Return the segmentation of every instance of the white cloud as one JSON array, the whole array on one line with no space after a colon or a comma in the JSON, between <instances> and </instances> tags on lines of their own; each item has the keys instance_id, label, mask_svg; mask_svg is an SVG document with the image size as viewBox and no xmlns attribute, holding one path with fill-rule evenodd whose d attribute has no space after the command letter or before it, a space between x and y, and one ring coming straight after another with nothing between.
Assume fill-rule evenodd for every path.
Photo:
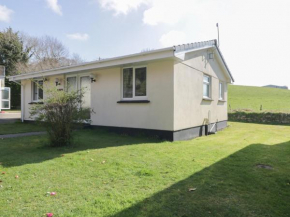
<instances>
[{"instance_id":1,"label":"white cloud","mask_svg":"<svg viewBox=\"0 0 290 217\"><path fill-rule=\"evenodd\" d=\"M126 15L129 11L138 9L139 6L143 4L147 4L152 0L98 0L101 6L106 9L115 11L117 16L119 14L124 14Z\"/></svg>"},{"instance_id":2,"label":"white cloud","mask_svg":"<svg viewBox=\"0 0 290 217\"><path fill-rule=\"evenodd\" d=\"M61 6L58 4L58 0L46 0L48 7L53 10L53 11L59 15L63 15L62 14Z\"/></svg>"},{"instance_id":3,"label":"white cloud","mask_svg":"<svg viewBox=\"0 0 290 217\"><path fill-rule=\"evenodd\" d=\"M67 37L70 39L84 41L89 39L89 35L85 33L84 34L80 33L76 33L72 34L67 34Z\"/></svg>"},{"instance_id":4,"label":"white cloud","mask_svg":"<svg viewBox=\"0 0 290 217\"><path fill-rule=\"evenodd\" d=\"M5 6L0 5L0 21L9 22L11 18L11 16L13 12L14 11L10 9Z\"/></svg>"},{"instance_id":5,"label":"white cloud","mask_svg":"<svg viewBox=\"0 0 290 217\"><path fill-rule=\"evenodd\" d=\"M183 44L188 42L186 34L184 32L178 31L173 30L161 36L163 37L160 38L160 42L163 47L167 47L175 45Z\"/></svg>"},{"instance_id":6,"label":"white cloud","mask_svg":"<svg viewBox=\"0 0 290 217\"><path fill-rule=\"evenodd\" d=\"M245 0L241 1L225 0L136 0L98 0L102 7L113 11L117 14L128 14L133 10L139 10L138 12L143 13L143 23L152 27L152 38L157 36L163 31L159 40L161 46L171 46L175 44L208 40L217 38L216 23L220 23L220 41L221 49L234 76L237 84L256 85L265 85L271 83L279 85L285 85L285 82L290 88L290 70L286 67L289 57L290 43L288 43L290 35L290 15L289 11L290 5L290 0ZM144 6L142 12L140 6Z\"/></svg>"}]
</instances>

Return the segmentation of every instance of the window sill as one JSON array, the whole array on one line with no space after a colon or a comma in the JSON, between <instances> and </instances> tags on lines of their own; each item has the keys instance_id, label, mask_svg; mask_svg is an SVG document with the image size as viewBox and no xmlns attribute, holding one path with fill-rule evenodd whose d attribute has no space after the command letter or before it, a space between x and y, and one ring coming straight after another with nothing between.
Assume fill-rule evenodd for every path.
<instances>
[{"instance_id":1,"label":"window sill","mask_svg":"<svg viewBox=\"0 0 290 217\"><path fill-rule=\"evenodd\" d=\"M207 101L215 101L213 99L204 97L203 98L202 100Z\"/></svg>"},{"instance_id":2,"label":"window sill","mask_svg":"<svg viewBox=\"0 0 290 217\"><path fill-rule=\"evenodd\" d=\"M117 101L117 103L150 103L150 101L148 100L120 100L122 101Z\"/></svg>"},{"instance_id":3,"label":"window sill","mask_svg":"<svg viewBox=\"0 0 290 217\"><path fill-rule=\"evenodd\" d=\"M43 104L43 102L31 102L27 104L33 105L31 104Z\"/></svg>"},{"instance_id":4,"label":"window sill","mask_svg":"<svg viewBox=\"0 0 290 217\"><path fill-rule=\"evenodd\" d=\"M220 99L217 101L222 102L228 102L226 100Z\"/></svg>"}]
</instances>

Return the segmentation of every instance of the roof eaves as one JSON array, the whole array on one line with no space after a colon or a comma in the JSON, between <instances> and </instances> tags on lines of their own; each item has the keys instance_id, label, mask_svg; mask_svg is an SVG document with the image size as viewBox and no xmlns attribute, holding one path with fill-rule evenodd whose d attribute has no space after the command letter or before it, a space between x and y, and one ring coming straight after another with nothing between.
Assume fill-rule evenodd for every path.
<instances>
[{"instance_id":1,"label":"roof eaves","mask_svg":"<svg viewBox=\"0 0 290 217\"><path fill-rule=\"evenodd\" d=\"M95 64L99 64L108 62L113 61L121 60L123 59L141 56L151 55L152 54L164 52L169 51L174 51L175 48L173 47L166 47L168 48L164 48L150 51L146 52L137 53L128 55L121 56L94 61L88 62L86 63L69 66L60 67L52 69L35 72L25 73L18 75L6 77L10 80L15 80L13 79L21 80L22 77L33 76L35 75L36 76L40 75L44 73L55 72L63 70L73 69L79 67L84 67L89 66Z\"/></svg>"}]
</instances>

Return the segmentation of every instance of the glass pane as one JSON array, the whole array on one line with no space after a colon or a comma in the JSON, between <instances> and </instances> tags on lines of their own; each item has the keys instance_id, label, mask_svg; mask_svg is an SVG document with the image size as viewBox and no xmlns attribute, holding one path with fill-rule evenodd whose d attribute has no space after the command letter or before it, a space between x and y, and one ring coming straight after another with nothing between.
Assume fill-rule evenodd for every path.
<instances>
[{"instance_id":1,"label":"glass pane","mask_svg":"<svg viewBox=\"0 0 290 217\"><path fill-rule=\"evenodd\" d=\"M138 68L136 69L135 70L135 96L146 96L146 68Z\"/></svg>"},{"instance_id":2,"label":"glass pane","mask_svg":"<svg viewBox=\"0 0 290 217\"><path fill-rule=\"evenodd\" d=\"M123 98L132 98L133 96L133 68L126 68L128 69L123 69Z\"/></svg>"},{"instance_id":3,"label":"glass pane","mask_svg":"<svg viewBox=\"0 0 290 217\"><path fill-rule=\"evenodd\" d=\"M210 80L209 76L204 75L203 80L204 82L208 82L209 84Z\"/></svg>"},{"instance_id":4,"label":"glass pane","mask_svg":"<svg viewBox=\"0 0 290 217\"><path fill-rule=\"evenodd\" d=\"M43 99L43 81L39 81L38 84L38 99L40 99L38 100Z\"/></svg>"},{"instance_id":5,"label":"glass pane","mask_svg":"<svg viewBox=\"0 0 290 217\"><path fill-rule=\"evenodd\" d=\"M76 91L76 77L68 77L67 80L67 90L68 92L75 91Z\"/></svg>"},{"instance_id":6,"label":"glass pane","mask_svg":"<svg viewBox=\"0 0 290 217\"><path fill-rule=\"evenodd\" d=\"M222 95L223 91L222 83L220 83L220 88L219 89L220 93L219 94L219 98L222 99L223 97L223 93Z\"/></svg>"},{"instance_id":7,"label":"glass pane","mask_svg":"<svg viewBox=\"0 0 290 217\"><path fill-rule=\"evenodd\" d=\"M37 100L37 94L38 96L37 91L37 83L35 82L33 82L33 99L34 101Z\"/></svg>"},{"instance_id":8,"label":"glass pane","mask_svg":"<svg viewBox=\"0 0 290 217\"><path fill-rule=\"evenodd\" d=\"M11 89L5 88L3 89L2 90L2 99L5 100L9 100L9 90Z\"/></svg>"},{"instance_id":9,"label":"glass pane","mask_svg":"<svg viewBox=\"0 0 290 217\"><path fill-rule=\"evenodd\" d=\"M83 107L86 108L90 108L91 104L91 100L90 93L91 95L90 89L90 85L91 83L90 78L89 76L85 76L80 78L80 87L83 91L84 89L84 94L82 99L83 103Z\"/></svg>"},{"instance_id":10,"label":"glass pane","mask_svg":"<svg viewBox=\"0 0 290 217\"><path fill-rule=\"evenodd\" d=\"M9 109L9 101L2 101L2 109Z\"/></svg>"},{"instance_id":11,"label":"glass pane","mask_svg":"<svg viewBox=\"0 0 290 217\"><path fill-rule=\"evenodd\" d=\"M207 84L203 84L203 96L205 97L209 97L209 85Z\"/></svg>"}]
</instances>

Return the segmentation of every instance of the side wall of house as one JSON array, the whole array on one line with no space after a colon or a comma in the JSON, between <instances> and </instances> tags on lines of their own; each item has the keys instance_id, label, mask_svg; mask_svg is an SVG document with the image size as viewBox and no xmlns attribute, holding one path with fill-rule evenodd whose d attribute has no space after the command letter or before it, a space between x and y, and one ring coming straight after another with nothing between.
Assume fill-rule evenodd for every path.
<instances>
[{"instance_id":1,"label":"side wall of house","mask_svg":"<svg viewBox=\"0 0 290 217\"><path fill-rule=\"evenodd\" d=\"M223 72L219 62L218 63L217 58L211 59L208 58L208 54L211 50L203 50L201 51L187 54L184 61L178 62L176 61L174 65L174 131L177 131L202 126L208 117L211 123L218 122L223 122L227 120L227 85L230 81ZM203 100L203 76L205 73L211 77L211 100ZM224 82L224 101L219 101L219 81ZM199 128L196 128L196 133L201 134L203 129Z\"/></svg>"},{"instance_id":2,"label":"side wall of house","mask_svg":"<svg viewBox=\"0 0 290 217\"><path fill-rule=\"evenodd\" d=\"M91 114L92 125L103 126L137 128L159 130L166 130L173 131L173 60L160 60L162 61L151 62L147 64L147 96L150 103L116 103L121 100L122 88L122 68L118 67L104 70L99 70L91 72L97 76L97 81L91 85L91 97L92 107L95 113Z\"/></svg>"}]
</instances>

